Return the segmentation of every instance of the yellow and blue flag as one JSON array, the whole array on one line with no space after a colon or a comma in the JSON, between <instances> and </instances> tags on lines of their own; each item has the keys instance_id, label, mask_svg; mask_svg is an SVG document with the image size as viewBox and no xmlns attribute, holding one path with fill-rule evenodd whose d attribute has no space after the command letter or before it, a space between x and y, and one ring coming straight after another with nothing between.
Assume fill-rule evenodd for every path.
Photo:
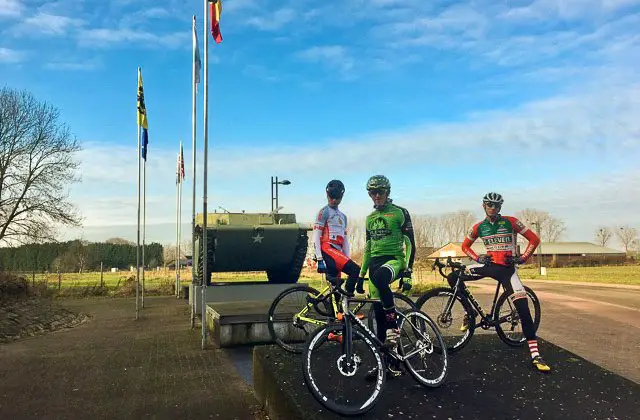
<instances>
[{"instance_id":1,"label":"yellow and blue flag","mask_svg":"<svg viewBox=\"0 0 640 420\"><path fill-rule=\"evenodd\" d=\"M138 82L137 105L137 123L142 129L142 150L141 152L142 158L146 160L147 156L148 136L148 126L146 106L145 103L142 77L140 68L138 68Z\"/></svg>"}]
</instances>

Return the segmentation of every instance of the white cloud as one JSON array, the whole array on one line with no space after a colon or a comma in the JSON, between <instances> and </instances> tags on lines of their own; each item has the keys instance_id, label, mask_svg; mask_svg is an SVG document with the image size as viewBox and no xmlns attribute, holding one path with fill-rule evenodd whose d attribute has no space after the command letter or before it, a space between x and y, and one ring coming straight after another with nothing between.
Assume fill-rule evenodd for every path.
<instances>
[{"instance_id":1,"label":"white cloud","mask_svg":"<svg viewBox=\"0 0 640 420\"><path fill-rule=\"evenodd\" d=\"M17 35L28 35L36 33L39 34L59 36L67 34L69 31L87 24L84 20L64 16L45 13L39 13L31 17L27 18L21 23L12 29L12 32Z\"/></svg>"},{"instance_id":2,"label":"white cloud","mask_svg":"<svg viewBox=\"0 0 640 420\"><path fill-rule=\"evenodd\" d=\"M20 16L25 8L24 3L20 0L0 0L0 18L5 17L14 18Z\"/></svg>"},{"instance_id":3,"label":"white cloud","mask_svg":"<svg viewBox=\"0 0 640 420\"><path fill-rule=\"evenodd\" d=\"M270 31L277 30L281 28L285 25L293 21L296 16L296 12L290 8L282 8L266 16L253 16L247 20L247 24L255 27L261 30Z\"/></svg>"},{"instance_id":4,"label":"white cloud","mask_svg":"<svg viewBox=\"0 0 640 420\"><path fill-rule=\"evenodd\" d=\"M150 32L128 29L113 29L102 28L98 29L89 29L80 31L78 37L79 45L87 47L103 47L118 44L126 43L133 47L155 47L159 48L164 47L177 49L190 45L191 34L184 32L178 32L160 35Z\"/></svg>"},{"instance_id":5,"label":"white cloud","mask_svg":"<svg viewBox=\"0 0 640 420\"><path fill-rule=\"evenodd\" d=\"M11 49L3 47L0 47L0 62L7 63L17 63L23 61L26 56L24 52Z\"/></svg>"},{"instance_id":6,"label":"white cloud","mask_svg":"<svg viewBox=\"0 0 640 420\"><path fill-rule=\"evenodd\" d=\"M86 71L95 70L102 67L102 62L98 60L94 59L84 60L86 59L78 59L74 61L70 60L49 61L51 62L46 63L44 67L51 70L70 71Z\"/></svg>"},{"instance_id":7,"label":"white cloud","mask_svg":"<svg viewBox=\"0 0 640 420\"><path fill-rule=\"evenodd\" d=\"M339 70L342 74L346 76L354 69L356 62L350 55L348 50L344 46L336 45L331 45L329 46L318 46L309 48L298 52L294 54L295 57L303 61L315 63L321 63L331 68Z\"/></svg>"},{"instance_id":8,"label":"white cloud","mask_svg":"<svg viewBox=\"0 0 640 420\"><path fill-rule=\"evenodd\" d=\"M393 189L411 211L418 213L439 213L466 208L476 210L477 194L468 191L495 187L473 181L474 169L470 169L470 180L452 189L449 183L442 184L452 161L459 168L477 164L477 157L486 150L501 150L513 153L504 170L518 172L522 162L566 155L569 164L588 164L589 160L608 159L612 162L629 162L640 155L640 85L614 78L605 85L592 85L589 89L526 104L516 108L470 114L464 121L437 123L406 129L331 140L312 138L313 144L323 144L322 149L272 145L263 148L239 149L237 145L216 144L209 166L209 177L217 182L210 185L209 202L212 209L220 204L232 210L263 211L268 204L255 180L268 179L274 167L282 174L293 177L294 185L281 192L281 198L288 211L296 212L303 221L314 212L319 195L312 193L318 184L317 174L326 172L326 156L340 156L340 164L335 175L361 184L375 167L382 168L397 179L402 179L399 171L411 171L408 179L425 178L420 187L399 185ZM496 179L495 184L508 198L513 212L526 207L542 208L565 220L570 240L590 240L592 224L602 223L603 218L634 224L638 222L636 209L640 206L640 172L617 167L614 172L566 175L561 168L550 169L553 181L540 182L525 177L514 187L511 177ZM84 185L74 189L74 196L87 219L87 225L135 224L137 161L136 149L88 144L81 154ZM173 198L175 152L156 147L148 163L147 223L172 223L174 216ZM183 209L190 209L191 174L189 169L191 152L186 146L187 169ZM348 206L354 217L362 217L369 209L368 201L354 198ZM396 167L388 166L389 155L403 164ZM199 178L202 170L202 152L198 153ZM101 191L100 199L82 197L94 197L93 191Z\"/></svg>"}]
</instances>

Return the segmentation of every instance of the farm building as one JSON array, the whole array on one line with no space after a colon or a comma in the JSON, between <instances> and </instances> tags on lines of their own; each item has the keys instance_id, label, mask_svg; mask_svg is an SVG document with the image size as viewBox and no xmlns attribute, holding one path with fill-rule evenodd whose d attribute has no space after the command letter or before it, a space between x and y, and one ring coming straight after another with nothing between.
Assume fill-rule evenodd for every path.
<instances>
[{"instance_id":1,"label":"farm building","mask_svg":"<svg viewBox=\"0 0 640 420\"><path fill-rule=\"evenodd\" d=\"M566 266L587 266L609 264L622 264L626 260L626 256L625 252L601 246L587 242L551 242L547 243L541 243L535 254L529 261L529 263L537 263L538 252L542 259L542 265L547 267ZM451 256L453 260L468 264L472 262L461 249L462 242L451 242L431 253L427 258L431 260L438 258L444 258ZM487 252L481 240L477 240L471 247L479 255ZM520 252L524 251L526 247L526 243L518 243Z\"/></svg>"}]
</instances>

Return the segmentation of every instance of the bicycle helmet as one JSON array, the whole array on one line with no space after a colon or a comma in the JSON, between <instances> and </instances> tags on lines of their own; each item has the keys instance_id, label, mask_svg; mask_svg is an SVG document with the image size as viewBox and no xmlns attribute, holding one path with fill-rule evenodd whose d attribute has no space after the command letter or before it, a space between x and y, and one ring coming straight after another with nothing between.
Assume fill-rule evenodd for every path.
<instances>
[{"instance_id":1,"label":"bicycle helmet","mask_svg":"<svg viewBox=\"0 0 640 420\"><path fill-rule=\"evenodd\" d=\"M367 182L366 187L367 191L374 190L385 190L390 191L391 186L388 178L383 175L375 175L371 177Z\"/></svg>"},{"instance_id":2,"label":"bicycle helmet","mask_svg":"<svg viewBox=\"0 0 640 420\"><path fill-rule=\"evenodd\" d=\"M488 192L483 198L483 203L494 203L500 206L502 205L504 201L502 195L498 193L494 192Z\"/></svg>"},{"instance_id":3,"label":"bicycle helmet","mask_svg":"<svg viewBox=\"0 0 640 420\"><path fill-rule=\"evenodd\" d=\"M331 180L326 187L326 191L329 197L333 199L339 199L343 197L345 190L344 184L339 180Z\"/></svg>"}]
</instances>

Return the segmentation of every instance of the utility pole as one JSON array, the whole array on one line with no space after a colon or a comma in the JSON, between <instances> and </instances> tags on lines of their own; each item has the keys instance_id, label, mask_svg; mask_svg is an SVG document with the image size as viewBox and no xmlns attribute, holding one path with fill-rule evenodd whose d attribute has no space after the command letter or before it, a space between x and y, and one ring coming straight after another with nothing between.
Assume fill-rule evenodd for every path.
<instances>
[{"instance_id":1,"label":"utility pole","mask_svg":"<svg viewBox=\"0 0 640 420\"><path fill-rule=\"evenodd\" d=\"M542 237L540 229L540 224L539 220L535 222L535 223L539 238L540 238L540 244L538 247L537 257L538 261L539 274L542 275L542 258L541 254L542 242Z\"/></svg>"}]
</instances>

